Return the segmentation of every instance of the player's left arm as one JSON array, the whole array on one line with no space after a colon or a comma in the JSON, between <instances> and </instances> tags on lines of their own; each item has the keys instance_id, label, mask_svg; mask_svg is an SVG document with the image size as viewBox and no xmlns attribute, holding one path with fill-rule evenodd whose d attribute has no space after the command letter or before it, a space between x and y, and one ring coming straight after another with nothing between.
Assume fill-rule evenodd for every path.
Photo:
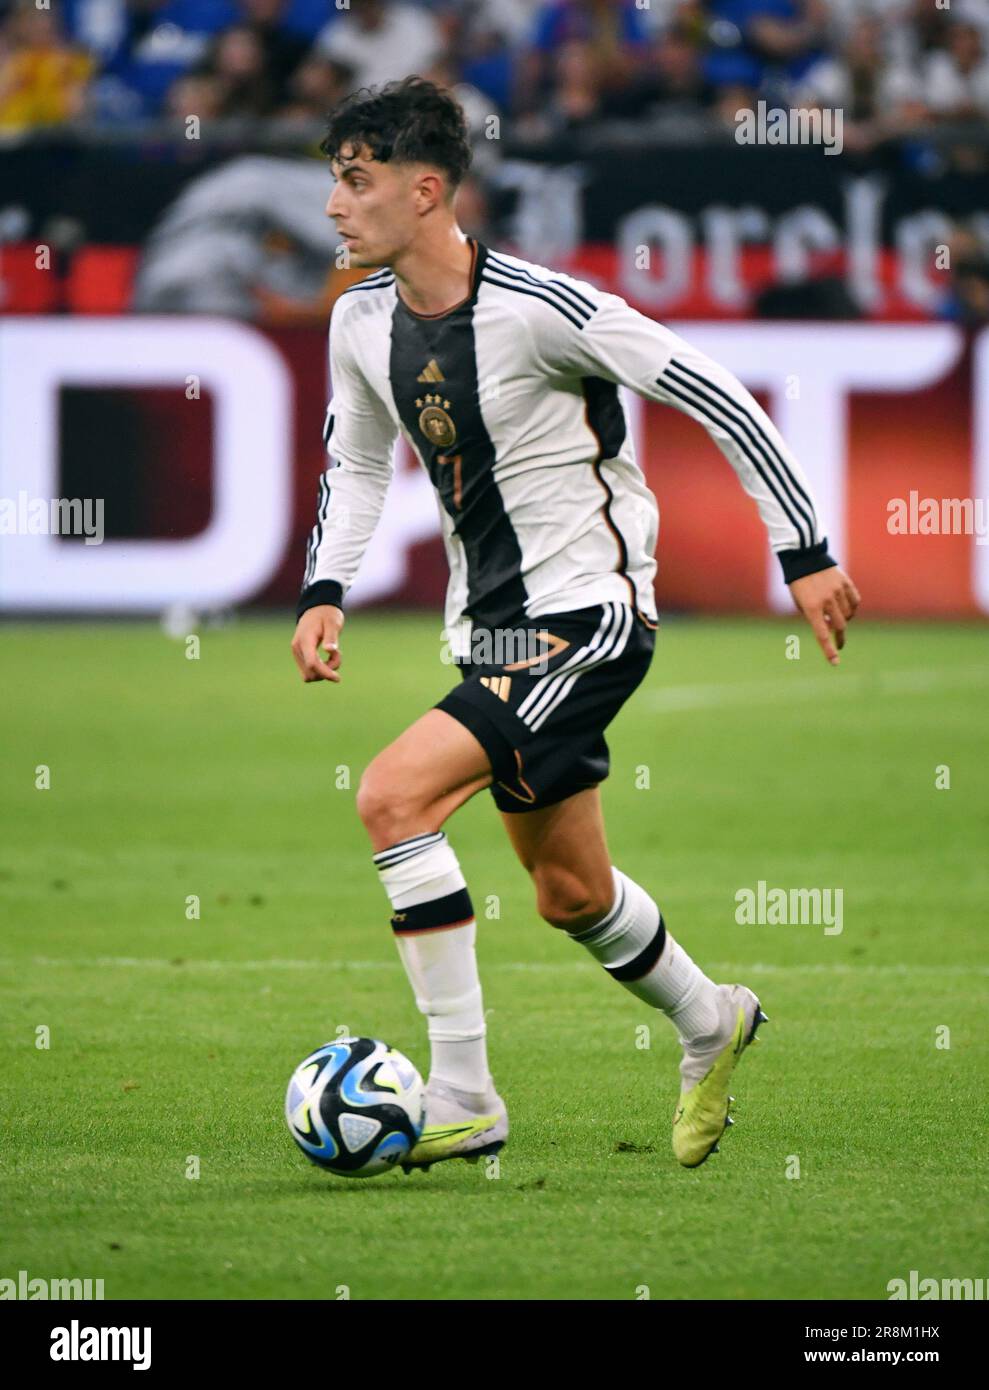
<instances>
[{"instance_id":1,"label":"player's left arm","mask_svg":"<svg viewBox=\"0 0 989 1390\"><path fill-rule=\"evenodd\" d=\"M671 330L632 309L621 297L593 290L592 311L580 316L579 326L555 314L548 353L549 365L586 375L596 375L625 386L650 399L674 406L701 424L732 465L742 485L755 502L796 605L811 626L827 660L835 665L861 598L852 580L831 557L808 479L768 415L736 376Z\"/></svg>"}]
</instances>

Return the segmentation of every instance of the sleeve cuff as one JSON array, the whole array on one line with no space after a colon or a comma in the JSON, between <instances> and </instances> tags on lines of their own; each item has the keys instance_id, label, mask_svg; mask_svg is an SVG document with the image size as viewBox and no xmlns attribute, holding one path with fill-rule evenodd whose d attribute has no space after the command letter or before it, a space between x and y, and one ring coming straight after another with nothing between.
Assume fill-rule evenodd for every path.
<instances>
[{"instance_id":1,"label":"sleeve cuff","mask_svg":"<svg viewBox=\"0 0 989 1390\"><path fill-rule=\"evenodd\" d=\"M332 605L342 609L343 603L343 586L339 581L331 580L321 580L304 589L301 594L297 605L296 614L297 620L305 612L311 608L324 605Z\"/></svg>"},{"instance_id":2,"label":"sleeve cuff","mask_svg":"<svg viewBox=\"0 0 989 1390\"><path fill-rule=\"evenodd\" d=\"M836 566L837 562L828 554L826 537L819 543L809 548L785 550L776 552L782 568L785 582L789 584L795 580L825 569Z\"/></svg>"}]
</instances>

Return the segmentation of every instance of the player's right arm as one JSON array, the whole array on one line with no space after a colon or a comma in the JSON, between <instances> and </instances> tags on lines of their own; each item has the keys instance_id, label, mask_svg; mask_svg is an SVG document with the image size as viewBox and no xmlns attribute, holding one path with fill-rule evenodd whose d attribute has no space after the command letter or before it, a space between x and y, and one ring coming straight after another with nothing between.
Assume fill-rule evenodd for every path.
<instances>
[{"instance_id":1,"label":"player's right arm","mask_svg":"<svg viewBox=\"0 0 989 1390\"><path fill-rule=\"evenodd\" d=\"M327 412L323 435L330 461L320 480L316 521L309 540L305 573L297 611L298 623L292 643L292 653L304 681L339 681L339 636L344 620L343 604L381 514L392 473L392 453L397 430L385 406L361 372L350 340L354 298L343 295L335 303L330 324L330 360L333 394Z\"/></svg>"},{"instance_id":2,"label":"player's right arm","mask_svg":"<svg viewBox=\"0 0 989 1390\"><path fill-rule=\"evenodd\" d=\"M665 326L636 311L621 298L560 275L555 278L569 287L565 313L542 314L541 351L549 368L581 376L597 376L629 388L650 399L675 407L703 426L734 469L745 491L755 502L795 604L808 621L828 662L838 664L848 624L861 600L854 584L830 555L808 479L771 420L738 377Z\"/></svg>"}]
</instances>

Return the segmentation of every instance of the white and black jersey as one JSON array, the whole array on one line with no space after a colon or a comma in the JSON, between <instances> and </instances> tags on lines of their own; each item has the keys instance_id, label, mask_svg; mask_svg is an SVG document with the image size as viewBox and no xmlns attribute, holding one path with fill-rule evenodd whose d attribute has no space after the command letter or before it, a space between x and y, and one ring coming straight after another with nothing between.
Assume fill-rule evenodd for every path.
<instances>
[{"instance_id":1,"label":"white and black jersey","mask_svg":"<svg viewBox=\"0 0 989 1390\"><path fill-rule=\"evenodd\" d=\"M340 295L330 319L330 360L333 392L324 431L330 462L321 480L317 520L310 540L299 613L322 602L342 605L383 508L398 432L408 441L435 486L450 575L444 618L453 655L467 654L474 627L505 628L531 617L612 602L629 605L654 622L658 505L638 466L619 396L619 385L678 408L702 424L727 457L758 508L788 580L832 565L807 480L766 413L735 377L672 331L634 310L620 298L562 273L474 244L469 294L460 304L438 315L420 315L405 306L391 270L380 270Z\"/></svg>"}]
</instances>

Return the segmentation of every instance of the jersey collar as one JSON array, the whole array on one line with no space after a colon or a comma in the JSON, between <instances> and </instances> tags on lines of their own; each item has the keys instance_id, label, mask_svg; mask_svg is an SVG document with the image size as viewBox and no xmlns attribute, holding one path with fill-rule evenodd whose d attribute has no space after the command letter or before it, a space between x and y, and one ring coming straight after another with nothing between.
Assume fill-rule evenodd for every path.
<instances>
[{"instance_id":1,"label":"jersey collar","mask_svg":"<svg viewBox=\"0 0 989 1390\"><path fill-rule=\"evenodd\" d=\"M446 310L431 314L425 314L412 310L406 303L399 292L396 281L396 294L398 302L404 312L415 319L425 321L436 321L444 319L473 305L476 300L481 281L481 276L488 253L487 248L475 238L468 236L472 257L469 275L469 292L463 299Z\"/></svg>"}]
</instances>

